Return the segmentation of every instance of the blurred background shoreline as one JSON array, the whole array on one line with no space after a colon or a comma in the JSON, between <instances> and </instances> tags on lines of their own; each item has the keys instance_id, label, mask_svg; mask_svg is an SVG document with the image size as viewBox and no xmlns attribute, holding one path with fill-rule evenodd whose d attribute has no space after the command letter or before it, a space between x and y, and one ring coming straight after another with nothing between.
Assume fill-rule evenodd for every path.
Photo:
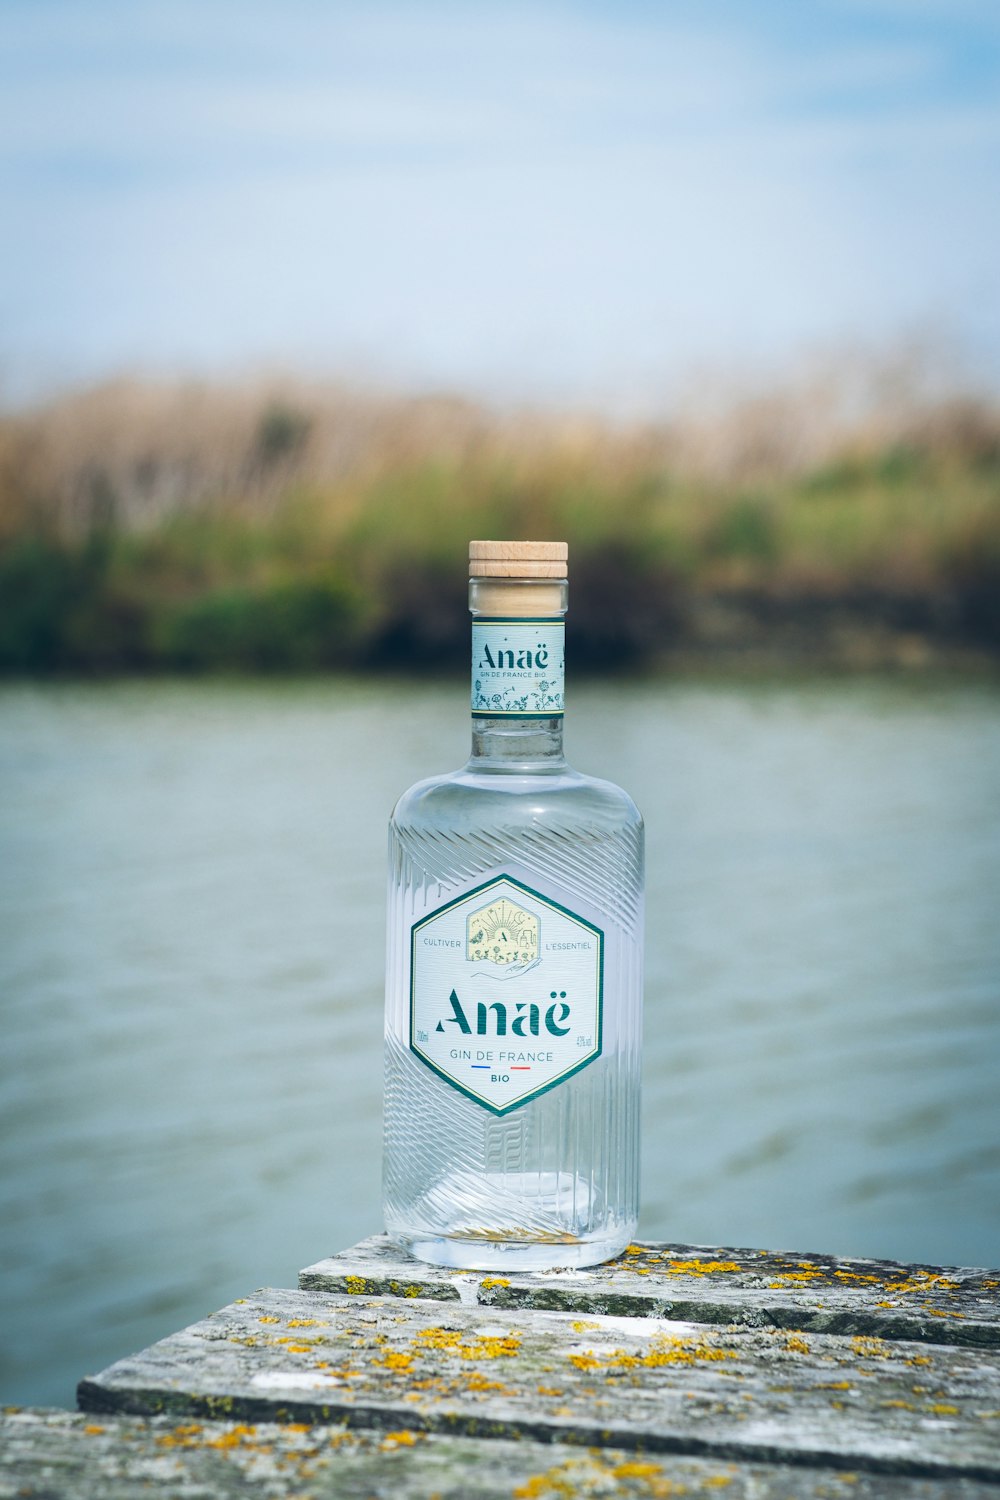
<instances>
[{"instance_id":1,"label":"blurred background shoreline","mask_svg":"<svg viewBox=\"0 0 1000 1500\"><path fill-rule=\"evenodd\" d=\"M462 560L470 536L568 537L573 561L572 649L575 669L990 669L1000 660L1000 396L934 380L932 363L902 357L883 363L826 364L783 385L730 393L700 389L660 418L618 418L582 408L506 408L446 394L396 395L345 383L271 376L238 381L126 378L80 388L0 415L0 673L101 674L458 668L467 650Z\"/></svg>"}]
</instances>

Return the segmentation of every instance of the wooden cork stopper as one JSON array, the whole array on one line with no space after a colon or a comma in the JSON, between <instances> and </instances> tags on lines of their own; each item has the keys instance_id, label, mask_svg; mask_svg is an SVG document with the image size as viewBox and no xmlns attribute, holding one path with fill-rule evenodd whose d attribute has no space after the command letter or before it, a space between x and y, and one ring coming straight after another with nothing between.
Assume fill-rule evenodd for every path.
<instances>
[{"instance_id":1,"label":"wooden cork stopper","mask_svg":"<svg viewBox=\"0 0 1000 1500\"><path fill-rule=\"evenodd\" d=\"M471 577L480 578L536 579L563 579L567 577L568 545L564 542L470 540L469 551L469 571Z\"/></svg>"}]
</instances>

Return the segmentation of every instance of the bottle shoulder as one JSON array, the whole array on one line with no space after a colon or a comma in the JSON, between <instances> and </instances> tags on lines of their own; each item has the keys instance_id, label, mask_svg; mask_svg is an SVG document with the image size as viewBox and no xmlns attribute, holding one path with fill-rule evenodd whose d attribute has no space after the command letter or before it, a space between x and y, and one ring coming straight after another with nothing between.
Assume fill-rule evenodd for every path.
<instances>
[{"instance_id":1,"label":"bottle shoulder","mask_svg":"<svg viewBox=\"0 0 1000 1500\"><path fill-rule=\"evenodd\" d=\"M576 771L569 766L539 774L495 773L478 771L468 765L456 771L418 781L402 794L393 810L391 825L399 829L476 821L499 826L542 824L550 820L573 821L604 827L609 832L630 828L642 830L642 817L631 796L614 783Z\"/></svg>"}]
</instances>

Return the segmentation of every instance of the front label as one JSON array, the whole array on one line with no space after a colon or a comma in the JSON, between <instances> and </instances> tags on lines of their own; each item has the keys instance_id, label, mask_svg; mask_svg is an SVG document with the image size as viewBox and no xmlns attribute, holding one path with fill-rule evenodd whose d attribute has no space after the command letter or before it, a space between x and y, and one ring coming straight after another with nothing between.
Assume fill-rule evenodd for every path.
<instances>
[{"instance_id":1,"label":"front label","mask_svg":"<svg viewBox=\"0 0 1000 1500\"><path fill-rule=\"evenodd\" d=\"M438 908L411 928L410 1047L442 1079L496 1114L504 1114L564 1081L601 1054L604 938L599 927L505 874Z\"/></svg>"},{"instance_id":2,"label":"front label","mask_svg":"<svg viewBox=\"0 0 1000 1500\"><path fill-rule=\"evenodd\" d=\"M564 621L560 618L548 617L540 620L510 619L475 619L472 628L472 714L478 717L556 717L564 712Z\"/></svg>"}]
</instances>

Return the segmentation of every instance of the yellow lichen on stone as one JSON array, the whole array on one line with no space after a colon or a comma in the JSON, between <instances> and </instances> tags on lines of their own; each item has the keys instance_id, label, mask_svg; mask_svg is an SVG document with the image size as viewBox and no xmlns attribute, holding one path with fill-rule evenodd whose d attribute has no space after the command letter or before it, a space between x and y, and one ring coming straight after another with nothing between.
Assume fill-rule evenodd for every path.
<instances>
[{"instance_id":1,"label":"yellow lichen on stone","mask_svg":"<svg viewBox=\"0 0 1000 1500\"><path fill-rule=\"evenodd\" d=\"M249 1439L253 1439L256 1435L256 1427L245 1424L239 1424L216 1438L205 1441L204 1446L210 1448L224 1451L241 1446Z\"/></svg>"},{"instance_id":2,"label":"yellow lichen on stone","mask_svg":"<svg viewBox=\"0 0 1000 1500\"><path fill-rule=\"evenodd\" d=\"M517 1394L512 1389L500 1382L488 1380L483 1374L477 1371L462 1377L461 1387L464 1391L478 1393L491 1391L506 1394Z\"/></svg>"},{"instance_id":3,"label":"yellow lichen on stone","mask_svg":"<svg viewBox=\"0 0 1000 1500\"><path fill-rule=\"evenodd\" d=\"M521 1335L515 1332L508 1335L476 1335L471 1342L464 1343L460 1331L439 1327L425 1330L418 1334L414 1344L421 1350L434 1349L444 1352L456 1354L462 1359L475 1361L514 1356L519 1353Z\"/></svg>"},{"instance_id":4,"label":"yellow lichen on stone","mask_svg":"<svg viewBox=\"0 0 1000 1500\"><path fill-rule=\"evenodd\" d=\"M864 1358L891 1358L891 1352L882 1339L876 1336L854 1336L851 1341L852 1349L857 1356Z\"/></svg>"},{"instance_id":5,"label":"yellow lichen on stone","mask_svg":"<svg viewBox=\"0 0 1000 1500\"><path fill-rule=\"evenodd\" d=\"M782 1272L777 1278L769 1282L769 1289L781 1289L789 1285L804 1284L823 1278L823 1272L818 1267L804 1266L797 1270Z\"/></svg>"},{"instance_id":6,"label":"yellow lichen on stone","mask_svg":"<svg viewBox=\"0 0 1000 1500\"><path fill-rule=\"evenodd\" d=\"M323 1327L328 1327L328 1324L315 1319L310 1318L308 1319L290 1319L287 1325L290 1328Z\"/></svg>"},{"instance_id":7,"label":"yellow lichen on stone","mask_svg":"<svg viewBox=\"0 0 1000 1500\"><path fill-rule=\"evenodd\" d=\"M199 1440L203 1432L203 1425L199 1423L191 1423L178 1425L172 1433L164 1434L156 1438L157 1445L167 1448L177 1446L190 1446L195 1442Z\"/></svg>"},{"instance_id":8,"label":"yellow lichen on stone","mask_svg":"<svg viewBox=\"0 0 1000 1500\"><path fill-rule=\"evenodd\" d=\"M248 1446L257 1452L266 1453L271 1451L270 1445L259 1445L254 1442L257 1432L256 1426L240 1423L214 1437L207 1436L201 1423L181 1424L173 1432L157 1436L157 1445L166 1448L187 1448L196 1447L227 1451Z\"/></svg>"},{"instance_id":9,"label":"yellow lichen on stone","mask_svg":"<svg viewBox=\"0 0 1000 1500\"><path fill-rule=\"evenodd\" d=\"M609 1473L607 1466L596 1456L590 1460L570 1460L558 1465L543 1473L529 1477L524 1483L513 1490L513 1500L540 1500L540 1497L565 1496L570 1500L580 1494L584 1483L589 1493L594 1469L597 1468L599 1480Z\"/></svg>"},{"instance_id":10,"label":"yellow lichen on stone","mask_svg":"<svg viewBox=\"0 0 1000 1500\"><path fill-rule=\"evenodd\" d=\"M547 1491L551 1492L552 1488L548 1475L536 1475L528 1478L523 1485L517 1486L513 1491L514 1500L535 1500ZM564 1487L563 1493L567 1492Z\"/></svg>"},{"instance_id":11,"label":"yellow lichen on stone","mask_svg":"<svg viewBox=\"0 0 1000 1500\"><path fill-rule=\"evenodd\" d=\"M602 1370L609 1371L656 1368L678 1364L692 1364L703 1361L718 1361L738 1358L735 1351L688 1339L659 1336L644 1355L631 1354L621 1348L604 1354L593 1350L567 1356L570 1363L580 1370Z\"/></svg>"},{"instance_id":12,"label":"yellow lichen on stone","mask_svg":"<svg viewBox=\"0 0 1000 1500\"><path fill-rule=\"evenodd\" d=\"M383 1449L414 1446L418 1439L418 1435L410 1430L401 1430L387 1433L381 1445Z\"/></svg>"},{"instance_id":13,"label":"yellow lichen on stone","mask_svg":"<svg viewBox=\"0 0 1000 1500\"><path fill-rule=\"evenodd\" d=\"M957 1289L959 1284L941 1274L927 1271L917 1271L902 1279L886 1283L885 1291L907 1294L925 1291L933 1287L939 1290L948 1290Z\"/></svg>"},{"instance_id":14,"label":"yellow lichen on stone","mask_svg":"<svg viewBox=\"0 0 1000 1500\"><path fill-rule=\"evenodd\" d=\"M673 1274L688 1274L698 1276L702 1276L720 1273L731 1273L738 1272L742 1269L739 1264L733 1261L703 1260L695 1258L690 1260L670 1260L666 1269Z\"/></svg>"},{"instance_id":15,"label":"yellow lichen on stone","mask_svg":"<svg viewBox=\"0 0 1000 1500\"><path fill-rule=\"evenodd\" d=\"M959 1415L959 1407L950 1404L936 1403L930 1406L929 1410L933 1413L939 1415Z\"/></svg>"},{"instance_id":16,"label":"yellow lichen on stone","mask_svg":"<svg viewBox=\"0 0 1000 1500\"><path fill-rule=\"evenodd\" d=\"M413 1356L401 1351L387 1351L382 1358L375 1361L376 1364L388 1369L400 1371L407 1371L413 1366Z\"/></svg>"},{"instance_id":17,"label":"yellow lichen on stone","mask_svg":"<svg viewBox=\"0 0 1000 1500\"><path fill-rule=\"evenodd\" d=\"M348 1275L344 1277L344 1281L347 1291L350 1295L357 1295L366 1293L368 1289L366 1278L358 1276Z\"/></svg>"},{"instance_id":18,"label":"yellow lichen on stone","mask_svg":"<svg viewBox=\"0 0 1000 1500\"><path fill-rule=\"evenodd\" d=\"M581 1370L593 1370L602 1368L602 1361L593 1351L583 1354L576 1354L567 1356L570 1362L577 1368Z\"/></svg>"},{"instance_id":19,"label":"yellow lichen on stone","mask_svg":"<svg viewBox=\"0 0 1000 1500\"><path fill-rule=\"evenodd\" d=\"M543 1473L532 1476L513 1490L513 1500L541 1500L545 1497L563 1496L570 1500L581 1495L628 1494L649 1496L649 1500L669 1500L691 1493L687 1485L666 1477L660 1464L635 1460L616 1463L605 1458L600 1449L589 1449L589 1458L570 1460ZM703 1480L703 1488L729 1484L729 1475L720 1475Z\"/></svg>"},{"instance_id":20,"label":"yellow lichen on stone","mask_svg":"<svg viewBox=\"0 0 1000 1500\"><path fill-rule=\"evenodd\" d=\"M786 1350L793 1353L810 1354L811 1348L807 1340L799 1334L791 1334L786 1337L785 1346Z\"/></svg>"},{"instance_id":21,"label":"yellow lichen on stone","mask_svg":"<svg viewBox=\"0 0 1000 1500\"><path fill-rule=\"evenodd\" d=\"M497 1287L505 1288L510 1286L509 1279L502 1277L485 1277L481 1283L481 1289L486 1290Z\"/></svg>"},{"instance_id":22,"label":"yellow lichen on stone","mask_svg":"<svg viewBox=\"0 0 1000 1500\"><path fill-rule=\"evenodd\" d=\"M281 1321L277 1316L269 1315L261 1315L258 1320L261 1324L277 1324Z\"/></svg>"}]
</instances>

